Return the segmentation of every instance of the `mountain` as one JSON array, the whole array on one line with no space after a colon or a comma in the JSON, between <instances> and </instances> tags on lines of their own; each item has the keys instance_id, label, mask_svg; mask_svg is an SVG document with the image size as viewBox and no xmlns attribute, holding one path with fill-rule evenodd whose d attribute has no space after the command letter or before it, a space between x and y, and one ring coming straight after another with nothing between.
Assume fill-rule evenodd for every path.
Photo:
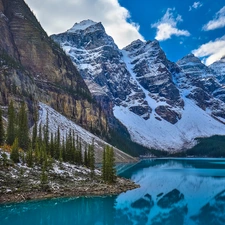
<instances>
[{"instance_id":1,"label":"mountain","mask_svg":"<svg viewBox=\"0 0 225 225\"><path fill-rule=\"evenodd\" d=\"M45 103L64 115L68 117L83 127L99 135L106 135L108 131L106 118L98 104L93 100L89 91L85 83L76 68L60 47L50 38L47 35L29 8L23 0L0 0L0 28L1 32L0 45L0 74L1 78L0 97L0 104L3 106L7 105L11 99L18 103L23 100L27 102L29 110L32 114L39 102Z\"/></svg>"},{"instance_id":2,"label":"mountain","mask_svg":"<svg viewBox=\"0 0 225 225\"><path fill-rule=\"evenodd\" d=\"M65 32L60 34L51 36L64 50L71 58L73 62L77 67L94 97L102 106L107 115L114 115L128 130L132 140L146 147L170 151L179 150L193 146L196 142L193 140L197 137L205 137L217 134L225 135L225 114L223 84L217 75L219 74L213 69L202 64L198 58L191 54L187 56L175 63L168 60L165 54L156 40L144 42L139 40L133 42L122 50L118 49L112 38L106 34L105 30L101 23L86 20L75 24L72 28Z\"/></svg>"},{"instance_id":3,"label":"mountain","mask_svg":"<svg viewBox=\"0 0 225 225\"><path fill-rule=\"evenodd\" d=\"M56 134L59 127L62 141L63 139L66 140L66 137L69 133L71 129L74 133L76 137L77 136L81 139L82 145L82 149L85 149L85 145L91 145L94 139L95 160L96 163L101 163L103 154L104 147L109 144L107 143L98 137L75 123L59 113L50 107L43 103L39 103L39 115L38 126L42 126L46 124L47 114L48 112L49 133L51 133ZM131 162L135 161L135 159L117 148L114 147L114 151L115 161L118 162Z\"/></svg>"},{"instance_id":4,"label":"mountain","mask_svg":"<svg viewBox=\"0 0 225 225\"><path fill-rule=\"evenodd\" d=\"M144 94L141 88L135 84L135 80L131 77L126 65L122 59L122 55L112 38L105 33L105 30L101 23L98 23L88 20L75 25L64 34L54 35L52 37L56 42L60 43L66 53L70 55L72 60L76 65L89 88L91 92L109 115L111 114L113 105L122 105L124 106L129 105L130 110L144 117L148 117L150 109L147 103L144 99ZM136 102L138 102L138 107L136 107Z\"/></svg>"},{"instance_id":5,"label":"mountain","mask_svg":"<svg viewBox=\"0 0 225 225\"><path fill-rule=\"evenodd\" d=\"M0 43L0 78L1 82L0 89L0 106L3 111L5 126L7 123L7 106L12 99L17 111L23 101L26 103L29 116L29 128L34 125L35 112L39 110L39 117L41 117L41 106L45 105L52 113L53 119L49 114L49 119L54 121L55 126L60 125L61 132L69 131L69 128L65 129L61 122L56 120L62 117L65 123L70 124L72 128L76 130L83 143L91 144L93 137L96 142L96 160L100 161L103 147L106 143L112 139L112 132L118 133L108 126L110 122L123 133L125 138L121 138L117 135L116 147L120 148L118 142L127 143L126 138L130 141L129 134L119 121L112 115L110 120L107 117L99 103L93 98L87 86L76 67L62 49L47 35L27 5L23 0L0 0L0 28L1 32ZM126 161L135 160L124 153L120 152L115 161ZM42 119L42 127L46 121ZM55 113L61 113L55 117ZM108 104L108 99L105 103ZM104 140L100 140L99 137Z\"/></svg>"},{"instance_id":6,"label":"mountain","mask_svg":"<svg viewBox=\"0 0 225 225\"><path fill-rule=\"evenodd\" d=\"M181 68L182 72L181 74L177 76L177 80L180 90L186 91L186 96L191 99L194 100L197 105L204 110L210 110L211 115L216 117L217 119L221 119L221 123L224 118L224 86L220 82L217 77L217 75L214 70L211 69L206 66L196 57L192 54L186 56L177 62L177 65Z\"/></svg>"},{"instance_id":7,"label":"mountain","mask_svg":"<svg viewBox=\"0 0 225 225\"><path fill-rule=\"evenodd\" d=\"M218 79L220 83L225 84L225 56L223 57L219 60L210 65L209 68L210 68L215 71L217 79Z\"/></svg>"}]
</instances>

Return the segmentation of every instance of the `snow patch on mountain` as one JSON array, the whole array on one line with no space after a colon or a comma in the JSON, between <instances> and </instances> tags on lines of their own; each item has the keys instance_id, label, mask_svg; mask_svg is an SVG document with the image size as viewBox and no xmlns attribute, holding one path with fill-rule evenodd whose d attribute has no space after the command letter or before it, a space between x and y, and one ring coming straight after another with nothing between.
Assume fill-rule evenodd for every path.
<instances>
[{"instance_id":1,"label":"snow patch on mountain","mask_svg":"<svg viewBox=\"0 0 225 225\"><path fill-rule=\"evenodd\" d=\"M95 152L95 156L96 162L101 162L103 150L105 145L109 145L109 144L99 138L83 128L76 124L59 113L52 108L43 103L39 102L39 115L38 126L45 126L47 122L46 119L47 119L47 115L48 113L49 127L49 133L53 133L54 136L57 132L59 126L61 141L64 139L65 140L70 131L75 133L75 137L78 136L81 140L83 146L87 144L92 144L93 139L94 140ZM118 162L128 162L135 161L135 159L127 154L114 147L115 160Z\"/></svg>"},{"instance_id":2,"label":"snow patch on mountain","mask_svg":"<svg viewBox=\"0 0 225 225\"><path fill-rule=\"evenodd\" d=\"M225 127L218 121L212 118L209 109L207 112L198 107L193 101L189 99L184 97L183 99L185 103L184 109L182 113L182 118L174 125L170 123L165 120L159 120L152 116L148 121L144 120L140 117L121 106L114 106L114 113L115 117L121 121L127 128L131 136L132 140L143 145L147 147L152 148L169 151L175 151L192 147L196 144L195 137L207 137L218 134L219 135L225 135Z\"/></svg>"},{"instance_id":3,"label":"snow patch on mountain","mask_svg":"<svg viewBox=\"0 0 225 225\"><path fill-rule=\"evenodd\" d=\"M38 126L42 126L46 125L47 114L48 112L49 122L49 133L51 133L56 134L59 126L61 137L61 139L66 139L66 136L69 134L70 130L75 133L75 137L77 134L81 139L86 141L89 144L91 144L93 139L98 139L99 141L99 138L98 138L92 134L76 124L70 120L63 116L52 108L43 103L39 102L39 117Z\"/></svg>"}]
</instances>

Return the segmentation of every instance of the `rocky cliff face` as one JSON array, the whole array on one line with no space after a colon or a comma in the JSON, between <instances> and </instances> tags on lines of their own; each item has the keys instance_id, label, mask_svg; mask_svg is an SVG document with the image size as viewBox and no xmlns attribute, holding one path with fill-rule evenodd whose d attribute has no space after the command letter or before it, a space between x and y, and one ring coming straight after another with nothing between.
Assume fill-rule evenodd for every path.
<instances>
[{"instance_id":1,"label":"rocky cliff face","mask_svg":"<svg viewBox=\"0 0 225 225\"><path fill-rule=\"evenodd\" d=\"M0 74L1 78L0 97L0 104L5 105L13 98L23 99L30 103L30 109L33 107L31 103L37 101L44 102L84 127L92 130L97 133L106 133L107 127L106 118L101 110L93 100L89 91L85 83L78 72L76 68L71 61L55 42L50 39L40 25L28 7L23 0L0 0L0 29L1 33L0 44Z\"/></svg>"},{"instance_id":2,"label":"rocky cliff face","mask_svg":"<svg viewBox=\"0 0 225 225\"><path fill-rule=\"evenodd\" d=\"M195 137L208 136L215 134L225 134L224 99L224 87L222 81L222 74L218 75L215 64L214 69L206 66L197 58L191 54L187 56L175 63L169 61L156 40L152 41L143 42L139 40L133 42L128 46L121 50L119 50L111 38L106 34L102 24L88 20L75 24L71 29L64 33L51 36L55 41L59 43L64 50L70 57L81 73L91 92L104 108L107 111L112 114L112 108L114 116L120 120L127 128L133 140L148 147L167 150L176 150L193 146ZM221 60L219 69L223 62Z\"/></svg>"},{"instance_id":3,"label":"rocky cliff face","mask_svg":"<svg viewBox=\"0 0 225 225\"><path fill-rule=\"evenodd\" d=\"M132 43L128 46L122 50L124 56L124 60L130 72L140 87L145 93L148 104L152 110L155 118L162 119L174 124L179 120L181 116L179 111L184 105L183 101L180 97L179 91L175 85L173 81L173 69L177 69L175 64L168 61L164 53L160 47L158 41L154 40L154 41L143 42L139 40ZM151 100L162 103L159 105L154 105Z\"/></svg>"},{"instance_id":4,"label":"rocky cliff face","mask_svg":"<svg viewBox=\"0 0 225 225\"><path fill-rule=\"evenodd\" d=\"M225 56L223 57L218 61L215 62L208 67L213 70L215 73L216 77L220 83L225 84Z\"/></svg>"},{"instance_id":5,"label":"rocky cliff face","mask_svg":"<svg viewBox=\"0 0 225 225\"><path fill-rule=\"evenodd\" d=\"M164 105L153 109L155 113L159 118L161 117L172 123L176 123L180 116L177 110L172 109L172 106L179 108L183 107L183 102L179 95L179 91L174 84L172 78L172 69L177 66L167 60L157 41L149 42L145 43L139 40L134 42L121 51L115 44L112 38L106 34L104 28L101 23L98 23L88 20L75 25L66 32L58 35L53 35L52 38L61 45L66 52L71 58L80 71L86 83L94 96L108 112L112 111L112 106L122 106L129 109L132 112L146 120L149 119L153 110L148 100L150 95L156 101L165 101ZM110 104L105 104L107 96Z\"/></svg>"},{"instance_id":6,"label":"rocky cliff face","mask_svg":"<svg viewBox=\"0 0 225 225\"><path fill-rule=\"evenodd\" d=\"M225 108L224 99L224 87L222 83L218 79L216 72L212 69L206 66L196 57L192 54L186 56L177 62L177 64L181 69L181 73L176 75L179 88L184 91L186 89L186 97L194 100L197 105L204 110L210 110L212 116L216 116L218 120L219 119L225 119L224 115L225 111L224 106Z\"/></svg>"},{"instance_id":7,"label":"rocky cliff face","mask_svg":"<svg viewBox=\"0 0 225 225\"><path fill-rule=\"evenodd\" d=\"M69 30L67 32L57 35L53 35L52 38L62 46L66 53L70 55L72 60L79 69L81 74L93 95L101 104L104 109L110 114L112 110L113 105L122 105L128 108L135 113L147 119L151 110L144 99L145 95L141 88L136 83L127 69L126 65L122 59L122 55L112 38L105 33L105 30L101 23L98 23L88 20L75 25ZM136 103L136 102L138 102L138 107Z\"/></svg>"}]
</instances>

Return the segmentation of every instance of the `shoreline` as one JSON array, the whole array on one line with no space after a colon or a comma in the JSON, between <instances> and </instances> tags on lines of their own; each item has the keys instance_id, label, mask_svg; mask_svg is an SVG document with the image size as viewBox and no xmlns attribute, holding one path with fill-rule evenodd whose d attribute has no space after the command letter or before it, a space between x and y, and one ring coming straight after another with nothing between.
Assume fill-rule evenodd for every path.
<instances>
[{"instance_id":1,"label":"shoreline","mask_svg":"<svg viewBox=\"0 0 225 225\"><path fill-rule=\"evenodd\" d=\"M28 201L33 200L42 200L55 198L70 197L74 198L79 197L89 197L104 196L117 195L140 187L141 186L128 179L117 177L116 183L112 184L101 183L97 181L86 182L74 185L69 187L71 188L66 187L56 190L50 190L52 189L44 190L25 191L17 192L1 193L0 198L0 205L14 203L19 203Z\"/></svg>"},{"instance_id":2,"label":"shoreline","mask_svg":"<svg viewBox=\"0 0 225 225\"><path fill-rule=\"evenodd\" d=\"M42 166L37 164L30 167L25 163L12 163L9 159L9 153L6 152L7 156L7 161L4 163L2 155L0 153L0 205L6 203L25 202L23 201L42 199L62 197L98 196L111 195L116 195L139 187L139 185L134 183L133 181L122 177L116 176L115 183L111 184L105 183L102 179L102 174L100 169L94 169L94 175L90 169L82 165L71 164L67 162L63 162L55 161L48 165L46 171L42 171Z\"/></svg>"}]
</instances>

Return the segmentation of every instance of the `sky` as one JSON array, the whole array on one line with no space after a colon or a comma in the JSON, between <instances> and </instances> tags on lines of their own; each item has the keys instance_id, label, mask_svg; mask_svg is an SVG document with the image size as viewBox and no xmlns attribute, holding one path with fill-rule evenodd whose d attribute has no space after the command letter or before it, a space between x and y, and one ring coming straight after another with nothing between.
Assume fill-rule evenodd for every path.
<instances>
[{"instance_id":1,"label":"sky","mask_svg":"<svg viewBox=\"0 0 225 225\"><path fill-rule=\"evenodd\" d=\"M202 1L189 0L91 0L25 0L43 27L49 35L61 33L71 28L74 24L86 19L90 19L96 22L101 22L105 28L106 32L112 37L119 48L123 48L135 40L139 39L145 41L157 39L158 40L168 59L174 62L191 53L198 57L208 66L225 55L225 0L200 0Z\"/></svg>"}]
</instances>

